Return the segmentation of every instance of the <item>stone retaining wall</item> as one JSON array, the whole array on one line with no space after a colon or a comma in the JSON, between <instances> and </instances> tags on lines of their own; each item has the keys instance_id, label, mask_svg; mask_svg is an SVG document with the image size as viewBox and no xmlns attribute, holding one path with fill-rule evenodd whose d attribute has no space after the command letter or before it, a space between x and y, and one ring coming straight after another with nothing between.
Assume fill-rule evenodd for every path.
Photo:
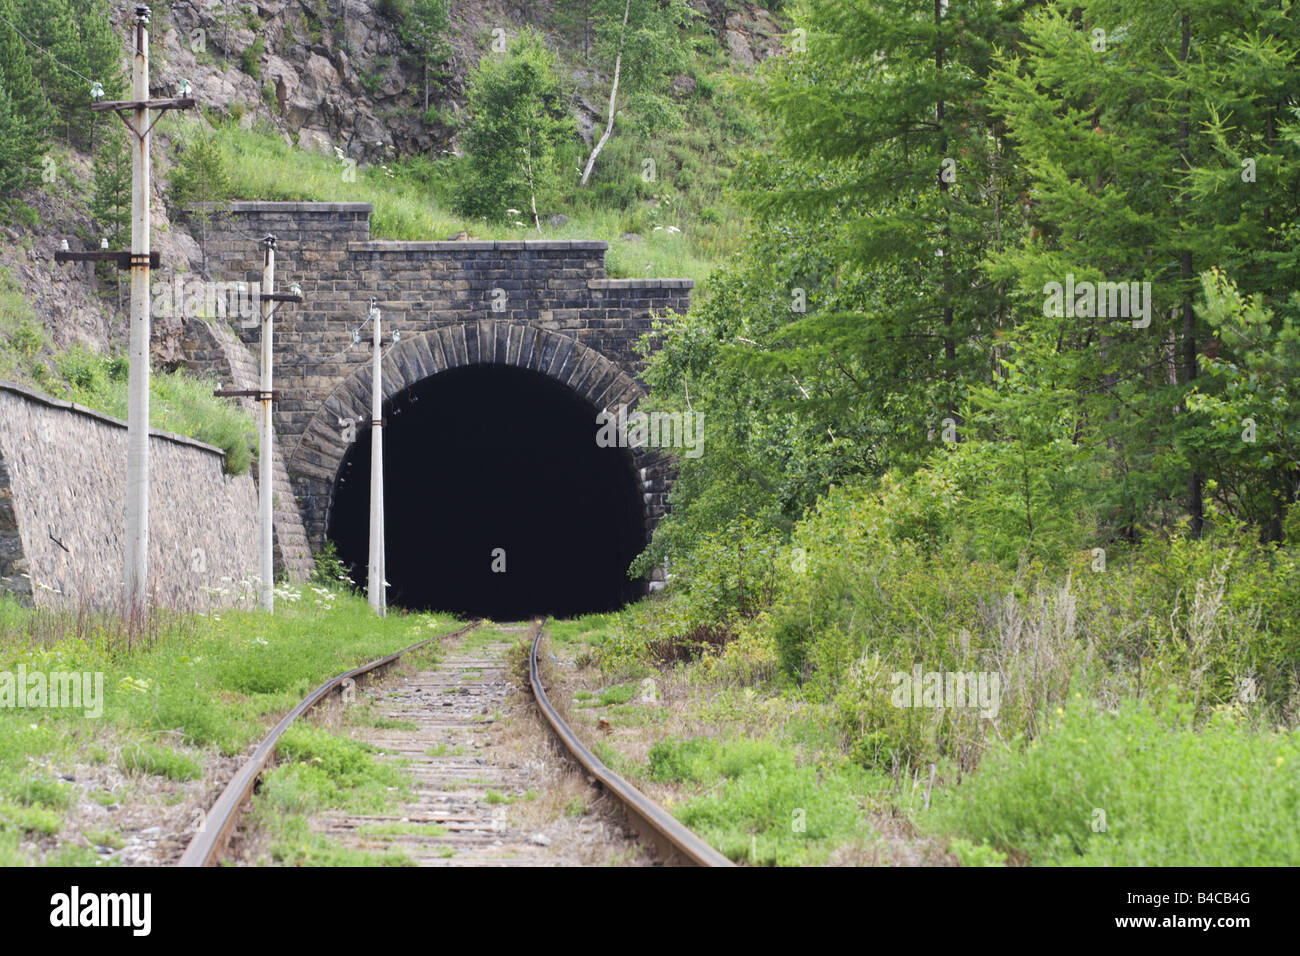
<instances>
[{"instance_id":1,"label":"stone retaining wall","mask_svg":"<svg viewBox=\"0 0 1300 956\"><path fill-rule=\"evenodd\" d=\"M0 590L42 606L121 607L123 592L127 428L123 421L0 381ZM256 488L251 476L226 476L222 451L197 441L155 430L151 441L151 506L150 589L158 605L188 610L206 610L235 604L255 586L257 575L258 518Z\"/></svg>"}]
</instances>

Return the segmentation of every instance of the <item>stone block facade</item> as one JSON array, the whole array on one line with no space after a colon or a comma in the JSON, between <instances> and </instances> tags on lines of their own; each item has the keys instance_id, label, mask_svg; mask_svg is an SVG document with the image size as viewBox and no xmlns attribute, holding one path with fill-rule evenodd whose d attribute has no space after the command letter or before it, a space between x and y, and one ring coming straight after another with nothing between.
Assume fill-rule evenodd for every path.
<instances>
[{"instance_id":1,"label":"stone block facade","mask_svg":"<svg viewBox=\"0 0 1300 956\"><path fill-rule=\"evenodd\" d=\"M686 279L609 279L605 272L606 242L559 240L408 242L370 240L370 204L236 202L215 214L208 230L207 257L216 279L259 282L263 263L262 236L275 235L277 292L296 282L302 287L305 303L281 307L276 318L275 425L287 454L288 472L310 541L318 546L324 540L334 480L347 449L339 428L339 418L369 416L370 338L361 334L373 299L382 312L385 340L401 337L386 355L384 389L386 398L427 376L465 364L496 363L531 368L562 381L599 408L636 404L645 394L635 344L657 316L687 311L693 282ZM672 458L657 449L638 449L633 459L642 483L647 534L663 513L673 473ZM228 368L197 352L190 356L193 367L229 377ZM255 350L260 332L254 327L236 331Z\"/></svg>"}]
</instances>

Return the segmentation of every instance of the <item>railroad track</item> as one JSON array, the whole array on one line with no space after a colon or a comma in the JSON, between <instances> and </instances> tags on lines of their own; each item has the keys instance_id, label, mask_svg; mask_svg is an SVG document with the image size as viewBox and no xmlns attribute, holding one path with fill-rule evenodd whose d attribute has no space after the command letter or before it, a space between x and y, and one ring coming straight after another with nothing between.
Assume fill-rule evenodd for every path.
<instances>
[{"instance_id":1,"label":"railroad track","mask_svg":"<svg viewBox=\"0 0 1300 956\"><path fill-rule=\"evenodd\" d=\"M530 685L536 704L566 756L581 767L592 783L617 802L632 829L667 862L703 866L729 866L733 865L615 772L609 769L581 742L549 701L536 660L545 622L539 619L530 625ZM317 687L276 725L222 791L177 865L188 867L214 865L223 855L258 778L269 766L282 735L295 720L362 677L384 671L403 656L433 641L449 641L467 634L483 622L476 621L456 630L423 640L400 651L337 676ZM502 853L493 822L484 823L481 812L482 802L463 785L475 768L473 758L462 768L459 761L427 761L413 769L426 794L425 804L417 810L420 819L450 832L457 848L456 865L528 864L533 859L515 846ZM399 694L405 715L420 726L423 735L447 731L471 718L436 697L453 691L435 679L410 682ZM329 835L345 841L355 838L365 821L341 815L327 822ZM402 755L418 760L432 740L423 740ZM480 668L488 662L474 662Z\"/></svg>"},{"instance_id":2,"label":"railroad track","mask_svg":"<svg viewBox=\"0 0 1300 956\"><path fill-rule=\"evenodd\" d=\"M711 847L623 778L611 770L584 745L551 703L546 693L538 665L538 650L543 634L543 620L537 620L533 626L529 665L531 688L540 711L569 757L574 760L608 793L620 804L628 820L646 842L652 843L665 859L694 866L735 866L730 860Z\"/></svg>"}]
</instances>

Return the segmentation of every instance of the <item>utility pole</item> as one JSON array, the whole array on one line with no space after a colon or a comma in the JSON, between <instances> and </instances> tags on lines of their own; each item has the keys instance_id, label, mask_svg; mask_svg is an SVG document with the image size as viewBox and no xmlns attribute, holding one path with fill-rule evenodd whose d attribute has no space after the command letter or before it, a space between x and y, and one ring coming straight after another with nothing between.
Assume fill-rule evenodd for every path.
<instances>
[{"instance_id":1,"label":"utility pole","mask_svg":"<svg viewBox=\"0 0 1300 956\"><path fill-rule=\"evenodd\" d=\"M217 390L213 394L220 397L255 397L259 403L259 451L258 455L259 527L259 607L269 612L274 610L273 500L274 458L273 403L279 396L273 389L273 317L278 304L285 302L300 303L304 300L300 287L295 282L288 293L274 293L276 236L268 233L261 241L264 251L262 285L258 295L261 311L260 387L256 390Z\"/></svg>"},{"instance_id":2,"label":"utility pole","mask_svg":"<svg viewBox=\"0 0 1300 956\"><path fill-rule=\"evenodd\" d=\"M274 610L273 517L273 472L272 391L273 380L272 363L274 302L262 298L260 403L261 425L259 452L260 575L261 595L260 603L263 610L270 612ZM276 236L269 234L263 239L264 255L262 292L271 292L274 288Z\"/></svg>"},{"instance_id":3,"label":"utility pole","mask_svg":"<svg viewBox=\"0 0 1300 956\"><path fill-rule=\"evenodd\" d=\"M92 102L91 111L115 111L134 136L132 167L132 240L129 254L102 250L97 253L58 252L57 262L84 260L113 260L131 272L131 305L129 351L128 429L125 564L124 569L125 611L134 624L144 619L148 592L149 498L149 451L150 431L149 408L150 348L150 268L158 263L150 248L151 140L150 110L190 109L196 104L183 85L181 98L149 100L148 28L151 20L150 8L142 4L134 7L132 79L132 101ZM90 96L97 100L104 95L99 83L93 85Z\"/></svg>"},{"instance_id":4,"label":"utility pole","mask_svg":"<svg viewBox=\"0 0 1300 956\"><path fill-rule=\"evenodd\" d=\"M147 601L149 528L150 338L149 280L150 274L151 128L147 103L149 96L148 27L150 20L149 7L136 7L136 37L132 71L132 96L136 104L134 111L135 129L139 131L133 152L131 266L131 306L129 352L127 491L126 514L126 591L128 612L132 618L142 617Z\"/></svg>"},{"instance_id":5,"label":"utility pole","mask_svg":"<svg viewBox=\"0 0 1300 956\"><path fill-rule=\"evenodd\" d=\"M382 340L380 311L372 297L370 309L370 317L374 327L373 332L374 349L372 373L372 427L368 596L369 606L382 616L386 613L386 597L384 543L382 412Z\"/></svg>"}]
</instances>

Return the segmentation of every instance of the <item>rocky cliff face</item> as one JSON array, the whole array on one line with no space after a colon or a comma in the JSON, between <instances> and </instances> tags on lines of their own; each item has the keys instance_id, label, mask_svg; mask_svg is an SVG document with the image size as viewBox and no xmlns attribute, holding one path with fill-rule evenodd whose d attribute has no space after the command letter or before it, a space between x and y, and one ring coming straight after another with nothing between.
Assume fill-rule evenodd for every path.
<instances>
[{"instance_id":1,"label":"rocky cliff face","mask_svg":"<svg viewBox=\"0 0 1300 956\"><path fill-rule=\"evenodd\" d=\"M247 125L259 117L275 125L291 143L328 153L336 147L358 160L371 161L404 153L455 150L454 133L448 125L425 123L422 74L402 45L397 23L379 11L377 0L244 0L238 3L209 0L205 3L175 3L163 28L163 60L154 85L173 93L183 78L189 78L201 103L222 113L236 112ZM528 24L551 36L572 68L579 95L575 104L581 130L590 131L601 107L605 78L583 67L581 49L571 49L549 28L551 3L509 3L498 0L452 0L448 41L452 50L445 81L433 83L429 102L449 117L463 106L467 74L483 55L495 28L512 35ZM738 69L748 69L779 50L781 29L766 9L720 0L692 0ZM217 59L238 65L247 52L258 78L236 66L219 67Z\"/></svg>"},{"instance_id":2,"label":"rocky cliff face","mask_svg":"<svg viewBox=\"0 0 1300 956\"><path fill-rule=\"evenodd\" d=\"M188 79L204 109L239 117L242 124L268 123L292 144L328 153L337 148L364 163L413 152L456 150L453 128L423 122L423 90L418 69L403 53L397 24L380 12L377 0L154 0L153 95L177 95L182 79ZM82 187L92 177L89 157L70 154L61 161L58 181L29 198L39 223L0 225L0 267L9 270L59 349L78 341L98 350L125 339L125 305L94 295L97 284L89 266L55 266L53 256L63 238L95 234ZM488 47L494 28L512 35L527 23L539 29L558 45L578 88L573 109L586 136L601 122L608 80L584 64L582 50L555 33L550 0L522 3L499 0L452 0L448 78L434 85L430 102L450 118L464 105L466 76ZM731 0L691 0L737 69L746 70L779 51L782 29L765 9ZM156 161L153 210L153 241L168 270L197 271L200 265L199 247L186 230L169 222L166 197L167 163ZM154 359L165 366L180 362L180 323L160 319L155 326ZM133 5L115 2L110 16L121 34ZM155 159L159 161L168 149L168 123L156 127ZM689 93L690 79L674 77L674 91Z\"/></svg>"}]
</instances>

